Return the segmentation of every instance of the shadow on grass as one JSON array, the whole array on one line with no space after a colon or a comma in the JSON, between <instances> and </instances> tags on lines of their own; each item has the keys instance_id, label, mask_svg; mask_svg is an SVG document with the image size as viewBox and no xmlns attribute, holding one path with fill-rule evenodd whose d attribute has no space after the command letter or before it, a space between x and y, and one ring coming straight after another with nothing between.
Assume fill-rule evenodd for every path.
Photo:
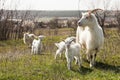
<instances>
[{"instance_id":1,"label":"shadow on grass","mask_svg":"<svg viewBox=\"0 0 120 80\"><path fill-rule=\"evenodd\" d=\"M95 68L105 70L107 71L108 70L112 71L116 73L120 73L120 66L116 66L104 63L100 62L96 62ZM85 59L83 60L88 63L90 63Z\"/></svg>"},{"instance_id":2,"label":"shadow on grass","mask_svg":"<svg viewBox=\"0 0 120 80\"><path fill-rule=\"evenodd\" d=\"M104 63L100 62L96 62L96 65L94 66L96 69L100 69L104 70L108 71L106 70L113 71L115 73L120 73L120 66L116 66ZM86 73L86 71L90 72L90 71L89 67L87 70L87 68L83 68L83 73ZM89 61L85 59L84 58L84 62L90 63L89 62Z\"/></svg>"},{"instance_id":3,"label":"shadow on grass","mask_svg":"<svg viewBox=\"0 0 120 80\"><path fill-rule=\"evenodd\" d=\"M72 69L72 71L77 72L83 75L85 75L90 73L94 70L93 69L87 68L82 66L79 70L76 70Z\"/></svg>"},{"instance_id":4,"label":"shadow on grass","mask_svg":"<svg viewBox=\"0 0 120 80\"><path fill-rule=\"evenodd\" d=\"M112 71L116 73L120 73L120 66L109 65L109 64L104 63L100 62L96 62L95 68L100 69L107 70L105 71L109 70Z\"/></svg>"}]
</instances>

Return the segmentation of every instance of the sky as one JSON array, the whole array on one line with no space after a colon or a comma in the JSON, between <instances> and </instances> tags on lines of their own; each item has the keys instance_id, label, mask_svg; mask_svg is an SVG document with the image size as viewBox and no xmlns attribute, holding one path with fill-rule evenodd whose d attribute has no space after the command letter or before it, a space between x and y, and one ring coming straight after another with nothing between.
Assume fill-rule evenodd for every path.
<instances>
[{"instance_id":1,"label":"sky","mask_svg":"<svg viewBox=\"0 0 120 80\"><path fill-rule=\"evenodd\" d=\"M104 10L120 10L120 0L0 0L0 9L15 10L15 9L20 10L90 10L96 8L100 8Z\"/></svg>"}]
</instances>

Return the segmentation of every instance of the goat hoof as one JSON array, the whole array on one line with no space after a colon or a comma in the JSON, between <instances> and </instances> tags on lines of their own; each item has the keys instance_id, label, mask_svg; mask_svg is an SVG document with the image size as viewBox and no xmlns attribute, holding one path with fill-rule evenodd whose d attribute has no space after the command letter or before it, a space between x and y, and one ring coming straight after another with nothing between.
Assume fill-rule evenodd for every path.
<instances>
[{"instance_id":1,"label":"goat hoof","mask_svg":"<svg viewBox=\"0 0 120 80\"><path fill-rule=\"evenodd\" d=\"M53 58L56 60L56 57Z\"/></svg>"},{"instance_id":2,"label":"goat hoof","mask_svg":"<svg viewBox=\"0 0 120 80\"><path fill-rule=\"evenodd\" d=\"M88 56L86 57L88 62L90 62L90 60Z\"/></svg>"},{"instance_id":3,"label":"goat hoof","mask_svg":"<svg viewBox=\"0 0 120 80\"><path fill-rule=\"evenodd\" d=\"M83 66L79 66L79 69L83 68L81 67Z\"/></svg>"},{"instance_id":4,"label":"goat hoof","mask_svg":"<svg viewBox=\"0 0 120 80\"><path fill-rule=\"evenodd\" d=\"M94 68L94 64L90 64L90 68Z\"/></svg>"},{"instance_id":5,"label":"goat hoof","mask_svg":"<svg viewBox=\"0 0 120 80\"><path fill-rule=\"evenodd\" d=\"M70 66L69 68L68 66L68 70L71 70Z\"/></svg>"},{"instance_id":6,"label":"goat hoof","mask_svg":"<svg viewBox=\"0 0 120 80\"><path fill-rule=\"evenodd\" d=\"M90 64L90 68L94 67L92 66L94 65Z\"/></svg>"}]
</instances>

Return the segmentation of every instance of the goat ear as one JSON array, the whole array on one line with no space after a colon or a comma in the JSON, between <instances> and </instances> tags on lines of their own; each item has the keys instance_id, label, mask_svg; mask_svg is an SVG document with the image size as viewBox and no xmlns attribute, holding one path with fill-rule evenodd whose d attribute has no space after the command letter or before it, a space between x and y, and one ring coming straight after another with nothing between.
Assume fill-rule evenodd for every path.
<instances>
[{"instance_id":1,"label":"goat ear","mask_svg":"<svg viewBox=\"0 0 120 80\"><path fill-rule=\"evenodd\" d=\"M38 39L38 36L34 35L34 38L37 39Z\"/></svg>"},{"instance_id":2,"label":"goat ear","mask_svg":"<svg viewBox=\"0 0 120 80\"><path fill-rule=\"evenodd\" d=\"M58 43L54 43L55 45L55 46L59 47Z\"/></svg>"},{"instance_id":3,"label":"goat ear","mask_svg":"<svg viewBox=\"0 0 120 80\"><path fill-rule=\"evenodd\" d=\"M88 17L92 16L91 15L90 11L89 13L88 11Z\"/></svg>"},{"instance_id":4,"label":"goat ear","mask_svg":"<svg viewBox=\"0 0 120 80\"><path fill-rule=\"evenodd\" d=\"M85 13L81 12L82 15L85 15L83 14Z\"/></svg>"},{"instance_id":5,"label":"goat ear","mask_svg":"<svg viewBox=\"0 0 120 80\"><path fill-rule=\"evenodd\" d=\"M92 18L91 13L88 13L88 16L85 18L91 19Z\"/></svg>"}]
</instances>

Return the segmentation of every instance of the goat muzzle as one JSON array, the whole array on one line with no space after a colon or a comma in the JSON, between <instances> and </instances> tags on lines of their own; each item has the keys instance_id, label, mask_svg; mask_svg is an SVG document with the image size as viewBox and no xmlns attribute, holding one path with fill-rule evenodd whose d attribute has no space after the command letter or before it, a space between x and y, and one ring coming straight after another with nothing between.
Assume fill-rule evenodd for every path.
<instances>
[{"instance_id":1,"label":"goat muzzle","mask_svg":"<svg viewBox=\"0 0 120 80\"><path fill-rule=\"evenodd\" d=\"M77 24L78 26L82 26L81 22L78 22Z\"/></svg>"}]
</instances>

